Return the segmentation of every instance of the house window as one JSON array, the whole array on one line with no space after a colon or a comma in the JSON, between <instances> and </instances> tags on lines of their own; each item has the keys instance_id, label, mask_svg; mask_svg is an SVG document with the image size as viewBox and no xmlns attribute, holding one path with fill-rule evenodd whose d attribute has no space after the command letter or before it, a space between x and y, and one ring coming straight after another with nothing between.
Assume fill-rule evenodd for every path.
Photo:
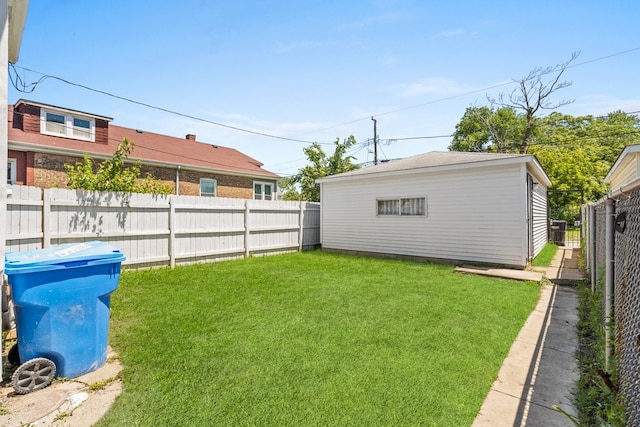
<instances>
[{"instance_id":1,"label":"house window","mask_svg":"<svg viewBox=\"0 0 640 427\"><path fill-rule=\"evenodd\" d=\"M217 187L217 181L213 179L201 178L200 183L200 195L210 197L216 197Z\"/></svg>"},{"instance_id":2,"label":"house window","mask_svg":"<svg viewBox=\"0 0 640 427\"><path fill-rule=\"evenodd\" d=\"M58 112L41 109L41 133L49 135L58 136L89 141L95 141L95 121L94 119Z\"/></svg>"},{"instance_id":3,"label":"house window","mask_svg":"<svg viewBox=\"0 0 640 427\"><path fill-rule=\"evenodd\" d=\"M254 200L274 200L274 183L254 182Z\"/></svg>"},{"instance_id":4,"label":"house window","mask_svg":"<svg viewBox=\"0 0 640 427\"><path fill-rule=\"evenodd\" d=\"M377 216L426 216L426 197L418 197L416 198L381 199L377 199Z\"/></svg>"},{"instance_id":5,"label":"house window","mask_svg":"<svg viewBox=\"0 0 640 427\"><path fill-rule=\"evenodd\" d=\"M8 166L7 173L7 184L11 184L12 185L16 183L17 166L17 162L16 159L8 159L7 166Z\"/></svg>"}]
</instances>

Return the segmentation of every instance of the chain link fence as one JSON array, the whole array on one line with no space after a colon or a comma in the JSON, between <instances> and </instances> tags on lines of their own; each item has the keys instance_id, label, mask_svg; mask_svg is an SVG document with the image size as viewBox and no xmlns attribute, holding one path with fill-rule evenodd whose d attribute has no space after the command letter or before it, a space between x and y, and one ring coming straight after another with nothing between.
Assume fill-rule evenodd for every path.
<instances>
[{"instance_id":1,"label":"chain link fence","mask_svg":"<svg viewBox=\"0 0 640 427\"><path fill-rule=\"evenodd\" d=\"M607 346L618 372L620 392L626 400L627 425L634 426L640 425L640 188L619 197L608 212L604 201L598 204L589 206L593 211L591 215L592 220L587 226L587 251L595 254L590 258L588 267L595 281L591 286L595 293L602 296L604 308L608 297L612 300L612 323L607 325L607 317L603 309L602 322L604 328L610 327L611 338ZM613 245L613 260L607 260L607 244ZM607 286L607 275L613 267L613 286ZM607 213L611 216L610 234L607 233ZM609 288L611 295L606 295ZM595 226L595 230L588 229Z\"/></svg>"}]
</instances>

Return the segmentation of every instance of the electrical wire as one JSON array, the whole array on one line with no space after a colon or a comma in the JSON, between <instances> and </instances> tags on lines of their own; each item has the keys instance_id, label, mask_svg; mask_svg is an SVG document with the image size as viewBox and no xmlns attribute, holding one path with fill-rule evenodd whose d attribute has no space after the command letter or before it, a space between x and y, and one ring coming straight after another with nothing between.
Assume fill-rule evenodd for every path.
<instances>
[{"instance_id":1,"label":"electrical wire","mask_svg":"<svg viewBox=\"0 0 640 427\"><path fill-rule=\"evenodd\" d=\"M157 153L167 154L176 159L191 160L203 162L221 170L230 170L229 168L250 173L256 174L256 170L252 168L248 168L240 166L231 166L227 164L197 157L193 157L180 153L164 151L144 143L139 143L135 141L135 135L126 138L133 142L135 152L135 147L144 148ZM119 144L122 140L115 138L107 137L107 141L112 141ZM22 113L14 110L13 113L19 115L26 116L29 114ZM135 130L131 129L134 133ZM221 168L227 168L225 169L219 169ZM263 170L269 172L269 171Z\"/></svg>"},{"instance_id":2,"label":"electrical wire","mask_svg":"<svg viewBox=\"0 0 640 427\"><path fill-rule=\"evenodd\" d=\"M483 88L462 93L457 95L441 98L426 102L405 107L376 114L370 114L364 117L328 127L306 132L299 135L305 135L313 133L320 132L340 127L366 120L369 120L373 117L378 117L421 107L459 98L478 93L510 85L517 83L517 81L511 80L510 81L501 83ZM614 57L640 50L640 47L636 47L629 49L579 63L573 64L566 67L568 68L575 68ZM541 74L541 75L553 72L553 69Z\"/></svg>"},{"instance_id":3,"label":"electrical wire","mask_svg":"<svg viewBox=\"0 0 640 427\"><path fill-rule=\"evenodd\" d=\"M27 84L19 77L14 64L10 64L10 68L14 70L16 77L11 76L11 81L15 89L22 92L29 93L33 92L39 84L49 79L53 79L66 84L104 95L127 102L170 114L202 122L209 124L259 136L283 140L308 144L312 144L313 141L285 137L266 133L247 129L206 119L189 114L176 111L135 100L108 92L103 90L97 89L56 76L50 75L31 69L24 67L20 67L22 70L42 75L40 79L33 83ZM319 143L324 145L328 145L333 143ZM18 81L22 87L18 87Z\"/></svg>"}]
</instances>

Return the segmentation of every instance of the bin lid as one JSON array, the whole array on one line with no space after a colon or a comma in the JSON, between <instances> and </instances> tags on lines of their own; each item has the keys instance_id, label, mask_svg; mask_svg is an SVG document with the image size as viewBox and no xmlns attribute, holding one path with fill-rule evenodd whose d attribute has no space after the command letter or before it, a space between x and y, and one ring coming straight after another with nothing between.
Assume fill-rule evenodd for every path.
<instances>
[{"instance_id":1,"label":"bin lid","mask_svg":"<svg viewBox=\"0 0 640 427\"><path fill-rule=\"evenodd\" d=\"M114 262L118 261L122 262L125 258L121 251L117 248L100 241L89 241L91 242L76 243L57 246L52 248L40 249L22 252L7 252L5 255L5 270L7 274L11 274L12 269L21 270L36 267L51 266L70 263L79 261L110 260Z\"/></svg>"}]
</instances>

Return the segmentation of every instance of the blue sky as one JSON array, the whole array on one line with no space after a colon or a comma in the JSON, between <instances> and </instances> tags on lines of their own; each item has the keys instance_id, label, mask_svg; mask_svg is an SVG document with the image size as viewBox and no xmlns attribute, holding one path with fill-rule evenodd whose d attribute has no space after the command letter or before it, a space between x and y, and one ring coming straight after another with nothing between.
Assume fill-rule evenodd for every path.
<instances>
[{"instance_id":1,"label":"blue sky","mask_svg":"<svg viewBox=\"0 0 640 427\"><path fill-rule=\"evenodd\" d=\"M362 143L373 136L372 115L376 118L379 138L385 143L379 148L379 159L394 159L435 150L446 150L451 138L401 139L450 135L469 105L487 105L486 97L513 90L512 80L521 78L534 68L556 65L569 59L573 51L581 54L564 76L574 84L558 92L555 99L576 100L559 111L577 115L640 110L640 39L637 27L640 1L541 1L309 0L254 1L188 0L177 1L152 0L98 2L77 0L31 0L16 71L26 83L35 82L45 74L129 99L203 119L199 121L145 107L52 79L43 80L31 94L9 89L10 104L22 98L114 118L113 124L181 137L193 132L199 141L232 147L265 163L264 168L283 175L293 174L307 162L302 151L308 143L266 137L204 122L209 121L285 138L323 143L330 153L332 141L353 135ZM373 160L372 147L356 146L352 151L359 163Z\"/></svg>"}]
</instances>

